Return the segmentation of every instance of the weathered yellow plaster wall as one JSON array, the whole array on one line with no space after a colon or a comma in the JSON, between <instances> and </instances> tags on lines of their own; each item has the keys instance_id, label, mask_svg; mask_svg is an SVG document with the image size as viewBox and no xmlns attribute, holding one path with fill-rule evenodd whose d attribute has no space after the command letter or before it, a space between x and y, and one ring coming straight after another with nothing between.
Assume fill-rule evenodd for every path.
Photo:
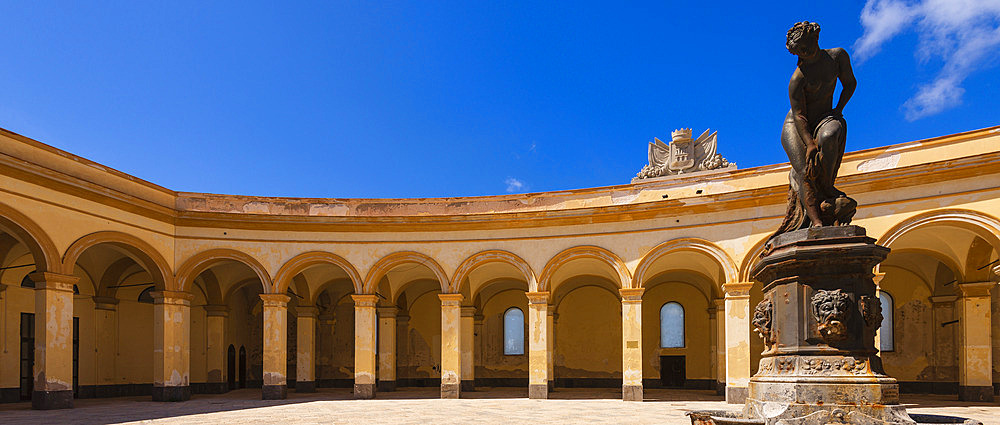
<instances>
[{"instance_id":1,"label":"weathered yellow plaster wall","mask_svg":"<svg viewBox=\"0 0 1000 425\"><path fill-rule=\"evenodd\" d=\"M555 325L555 379L568 378L622 378L622 337L621 302L618 296L601 287L583 286L568 293L557 306L557 317Z\"/></svg>"},{"instance_id":2,"label":"weathered yellow plaster wall","mask_svg":"<svg viewBox=\"0 0 1000 425\"><path fill-rule=\"evenodd\" d=\"M498 293L486 301L481 312L483 319L480 338L481 345L475 348L483 352L479 357L481 363L477 364L475 376L486 378L528 378L528 346L526 338L524 355L504 355L504 325L503 316L510 307L519 308L524 313L525 321L525 336L528 336L527 328L528 314L527 298L523 290L512 289Z\"/></svg>"},{"instance_id":3,"label":"weathered yellow plaster wall","mask_svg":"<svg viewBox=\"0 0 1000 425\"><path fill-rule=\"evenodd\" d=\"M408 362L406 369L401 368L398 372L398 378L440 378L441 358L441 301L437 298L438 292L432 291L418 295L412 302L408 310L409 319L407 333L407 342L406 349ZM402 347L397 347L402 351Z\"/></svg>"}]
</instances>

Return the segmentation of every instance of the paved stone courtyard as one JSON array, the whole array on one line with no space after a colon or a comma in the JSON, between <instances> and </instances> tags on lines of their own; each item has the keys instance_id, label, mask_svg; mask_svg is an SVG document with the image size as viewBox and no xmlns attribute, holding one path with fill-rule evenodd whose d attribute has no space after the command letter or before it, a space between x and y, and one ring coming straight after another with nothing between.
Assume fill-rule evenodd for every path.
<instances>
[{"instance_id":1,"label":"paved stone courtyard","mask_svg":"<svg viewBox=\"0 0 1000 425\"><path fill-rule=\"evenodd\" d=\"M550 400L528 400L525 390L503 388L464 393L465 400L439 400L436 389L406 389L389 393L380 393L376 400L354 400L349 389L332 389L310 394L297 394L291 390L286 401L259 401L259 390L241 390L222 395L198 395L185 403L154 403L146 397L76 400L76 409L56 411L31 411L30 403L0 404L0 423L67 424L143 423L170 424L270 424L274 423L409 424L429 425L434 424L504 423L577 424L582 423L603 424L628 423L690 424L684 411L695 409L729 409L742 407L725 404L722 398L709 391L675 390L646 390L646 402L620 402L618 391L598 389L577 390L561 389L552 393ZM955 396L904 395L902 399L912 413L920 413L971 417L989 424L1000 424L1000 403L980 403L958 402Z\"/></svg>"}]
</instances>

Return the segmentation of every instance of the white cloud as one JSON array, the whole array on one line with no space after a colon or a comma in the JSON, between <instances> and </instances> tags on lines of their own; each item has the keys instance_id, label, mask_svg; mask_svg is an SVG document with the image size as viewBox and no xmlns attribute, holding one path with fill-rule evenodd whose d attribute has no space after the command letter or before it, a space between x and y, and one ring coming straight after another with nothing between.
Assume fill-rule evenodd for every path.
<instances>
[{"instance_id":1,"label":"white cloud","mask_svg":"<svg viewBox=\"0 0 1000 425\"><path fill-rule=\"evenodd\" d=\"M525 187L524 183L517 179L512 177L508 177L504 182L507 186L506 188L506 192L511 193L518 191Z\"/></svg>"},{"instance_id":2,"label":"white cloud","mask_svg":"<svg viewBox=\"0 0 1000 425\"><path fill-rule=\"evenodd\" d=\"M934 81L921 85L915 95L902 105L907 119L912 121L931 115L960 104L965 90L960 86L968 76L979 69L989 65L988 60L1000 54L1000 0L868 0L861 13L860 20L866 32L855 43L856 55L862 62L878 53L883 44L905 30L914 28L920 38L916 56L924 63L937 57L944 63Z\"/></svg>"}]
</instances>

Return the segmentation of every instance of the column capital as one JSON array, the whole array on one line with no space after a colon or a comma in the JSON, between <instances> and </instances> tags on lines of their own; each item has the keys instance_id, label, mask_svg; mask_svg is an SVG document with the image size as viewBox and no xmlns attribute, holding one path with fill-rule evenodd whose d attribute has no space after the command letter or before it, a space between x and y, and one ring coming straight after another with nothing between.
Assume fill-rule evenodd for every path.
<instances>
[{"instance_id":1,"label":"column capital","mask_svg":"<svg viewBox=\"0 0 1000 425\"><path fill-rule=\"evenodd\" d=\"M67 275L49 272L33 272L28 275L31 280L35 283L35 290L44 289L73 292L73 286L79 281L78 277L71 275Z\"/></svg>"},{"instance_id":2,"label":"column capital","mask_svg":"<svg viewBox=\"0 0 1000 425\"><path fill-rule=\"evenodd\" d=\"M296 307L296 317L305 317L316 318L318 315L318 308L314 306L308 305L310 306L300 306Z\"/></svg>"},{"instance_id":3,"label":"column capital","mask_svg":"<svg viewBox=\"0 0 1000 425\"><path fill-rule=\"evenodd\" d=\"M550 292L546 291L542 292L527 292L525 293L528 299L528 304L547 304L550 296Z\"/></svg>"},{"instance_id":4,"label":"column capital","mask_svg":"<svg viewBox=\"0 0 1000 425\"><path fill-rule=\"evenodd\" d=\"M225 305L214 305L210 304L208 305L204 305L203 307L206 312L206 316L211 317L228 317L229 311L229 307Z\"/></svg>"},{"instance_id":5,"label":"column capital","mask_svg":"<svg viewBox=\"0 0 1000 425\"><path fill-rule=\"evenodd\" d=\"M717 311L724 311L725 305L725 298L717 298L712 300L712 303Z\"/></svg>"},{"instance_id":6,"label":"column capital","mask_svg":"<svg viewBox=\"0 0 1000 425\"><path fill-rule=\"evenodd\" d=\"M291 298L289 296L284 294L263 293L259 295L265 307L276 307L287 308L287 304Z\"/></svg>"},{"instance_id":7,"label":"column capital","mask_svg":"<svg viewBox=\"0 0 1000 425\"><path fill-rule=\"evenodd\" d=\"M399 309L394 306L390 306L386 307L377 307L377 314L379 318L396 318L398 314Z\"/></svg>"},{"instance_id":8,"label":"column capital","mask_svg":"<svg viewBox=\"0 0 1000 425\"><path fill-rule=\"evenodd\" d=\"M641 302L641 297L645 290L644 288L620 288L619 291L622 297L622 303L629 302Z\"/></svg>"},{"instance_id":9,"label":"column capital","mask_svg":"<svg viewBox=\"0 0 1000 425\"><path fill-rule=\"evenodd\" d=\"M440 294L437 294L442 303L442 306L459 306L464 297L461 293L444 293Z\"/></svg>"},{"instance_id":10,"label":"column capital","mask_svg":"<svg viewBox=\"0 0 1000 425\"><path fill-rule=\"evenodd\" d=\"M149 294L154 300L154 304L184 305L189 306L194 297L192 294L181 291L154 291Z\"/></svg>"},{"instance_id":11,"label":"column capital","mask_svg":"<svg viewBox=\"0 0 1000 425\"><path fill-rule=\"evenodd\" d=\"M371 294L354 294L350 296L354 301L356 307L375 307L379 299L377 295Z\"/></svg>"},{"instance_id":12,"label":"column capital","mask_svg":"<svg viewBox=\"0 0 1000 425\"><path fill-rule=\"evenodd\" d=\"M102 310L115 311L119 302L117 298L113 297L101 296L94 296L93 299L95 305L95 309Z\"/></svg>"},{"instance_id":13,"label":"column capital","mask_svg":"<svg viewBox=\"0 0 1000 425\"><path fill-rule=\"evenodd\" d=\"M462 307L461 308L461 317L475 317L476 315L476 308L473 306L464 306Z\"/></svg>"},{"instance_id":14,"label":"column capital","mask_svg":"<svg viewBox=\"0 0 1000 425\"><path fill-rule=\"evenodd\" d=\"M946 304L953 303L960 297L953 295L943 295L941 296L933 296L929 297L930 301L934 304Z\"/></svg>"},{"instance_id":15,"label":"column capital","mask_svg":"<svg viewBox=\"0 0 1000 425\"><path fill-rule=\"evenodd\" d=\"M990 297L990 290L998 283L991 281L986 281L984 282L978 282L958 283L957 285L963 298L982 297Z\"/></svg>"},{"instance_id":16,"label":"column capital","mask_svg":"<svg viewBox=\"0 0 1000 425\"><path fill-rule=\"evenodd\" d=\"M723 285L723 289L725 293L726 298L747 297L749 296L749 292L753 285L753 282L728 282Z\"/></svg>"},{"instance_id":17,"label":"column capital","mask_svg":"<svg viewBox=\"0 0 1000 425\"><path fill-rule=\"evenodd\" d=\"M880 282L884 279L885 275L884 271L879 273L873 273L873 280L876 287L880 287Z\"/></svg>"}]
</instances>

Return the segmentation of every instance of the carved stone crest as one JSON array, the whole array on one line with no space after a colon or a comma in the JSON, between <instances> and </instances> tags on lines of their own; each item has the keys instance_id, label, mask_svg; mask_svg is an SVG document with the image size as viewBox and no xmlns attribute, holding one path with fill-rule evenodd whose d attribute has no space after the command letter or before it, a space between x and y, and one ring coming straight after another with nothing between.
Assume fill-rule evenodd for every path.
<instances>
[{"instance_id":1,"label":"carved stone crest","mask_svg":"<svg viewBox=\"0 0 1000 425\"><path fill-rule=\"evenodd\" d=\"M717 148L717 132L711 132L707 130L696 139L692 137L692 129L679 129L671 133L672 140L668 145L656 138L648 145L648 162L632 181L633 183L642 179L724 168L735 168L736 164L730 162L716 152Z\"/></svg>"},{"instance_id":2,"label":"carved stone crest","mask_svg":"<svg viewBox=\"0 0 1000 425\"><path fill-rule=\"evenodd\" d=\"M863 319L868 326L874 326L875 330L879 328L883 319L880 300L876 297L868 295L862 295L859 300L859 308Z\"/></svg>"},{"instance_id":3,"label":"carved stone crest","mask_svg":"<svg viewBox=\"0 0 1000 425\"><path fill-rule=\"evenodd\" d=\"M773 313L773 305L769 299L765 299L756 305L752 322L755 331L763 339L765 346L769 347L774 344L773 335L773 323L772 319Z\"/></svg>"},{"instance_id":4,"label":"carved stone crest","mask_svg":"<svg viewBox=\"0 0 1000 425\"><path fill-rule=\"evenodd\" d=\"M811 298L813 315L819 324L818 329L823 338L828 342L842 341L848 337L847 332L847 323L852 303L849 294L842 292L840 288L833 290L817 290Z\"/></svg>"}]
</instances>

